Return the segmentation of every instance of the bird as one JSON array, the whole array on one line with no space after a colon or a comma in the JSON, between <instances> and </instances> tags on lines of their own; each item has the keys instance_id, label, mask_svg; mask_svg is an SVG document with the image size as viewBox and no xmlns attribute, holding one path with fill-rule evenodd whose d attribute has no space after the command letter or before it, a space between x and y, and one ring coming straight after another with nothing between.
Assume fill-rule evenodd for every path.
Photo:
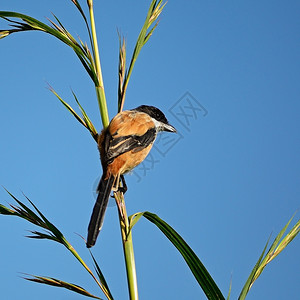
<instances>
[{"instance_id":1,"label":"bird","mask_svg":"<svg viewBox=\"0 0 300 300\"><path fill-rule=\"evenodd\" d=\"M88 249L95 245L99 233L102 227L106 210L111 192L119 190L126 193L127 187L123 175L132 170L146 158L152 147L158 133L162 131L172 132L177 133L176 129L170 124L161 110L153 106L146 105L142 105L134 109L120 112L111 120L108 126L102 130L101 134L98 135L98 146L103 172L97 189L98 195L92 213L88 228L88 235L86 245ZM118 186L121 178L123 186Z\"/></svg>"}]
</instances>

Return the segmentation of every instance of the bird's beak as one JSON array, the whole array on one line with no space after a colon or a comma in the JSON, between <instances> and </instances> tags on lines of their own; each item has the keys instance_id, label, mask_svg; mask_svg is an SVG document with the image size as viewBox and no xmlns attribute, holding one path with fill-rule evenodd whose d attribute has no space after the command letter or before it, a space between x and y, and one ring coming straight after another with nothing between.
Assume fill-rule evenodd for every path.
<instances>
[{"instance_id":1,"label":"bird's beak","mask_svg":"<svg viewBox=\"0 0 300 300\"><path fill-rule=\"evenodd\" d=\"M164 124L164 129L163 130L168 132L172 132L176 133L177 131L172 125L168 124Z\"/></svg>"}]
</instances>

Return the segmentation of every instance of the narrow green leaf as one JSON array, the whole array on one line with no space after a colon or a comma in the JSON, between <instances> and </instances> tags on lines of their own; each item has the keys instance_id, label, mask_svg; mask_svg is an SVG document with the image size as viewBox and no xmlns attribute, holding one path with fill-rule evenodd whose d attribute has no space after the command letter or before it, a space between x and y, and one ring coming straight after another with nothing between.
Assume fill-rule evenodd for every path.
<instances>
[{"instance_id":1,"label":"narrow green leaf","mask_svg":"<svg viewBox=\"0 0 300 300\"><path fill-rule=\"evenodd\" d=\"M119 40L119 63L118 90L118 112L121 112L123 109L125 97L124 99L123 95L125 95L123 90L124 86L123 85L126 73L126 48L125 37L121 38L121 36L118 32Z\"/></svg>"},{"instance_id":2,"label":"narrow green leaf","mask_svg":"<svg viewBox=\"0 0 300 300\"><path fill-rule=\"evenodd\" d=\"M11 32L12 31L6 30L0 30L0 39L7 37Z\"/></svg>"},{"instance_id":3,"label":"narrow green leaf","mask_svg":"<svg viewBox=\"0 0 300 300\"><path fill-rule=\"evenodd\" d=\"M56 16L55 14L52 14L58 23L60 25L58 26L53 22L50 20L49 20L55 27L56 28L60 31L75 45L79 46L76 40L70 33L63 25L60 21ZM83 50L82 47L81 49Z\"/></svg>"},{"instance_id":4,"label":"narrow green leaf","mask_svg":"<svg viewBox=\"0 0 300 300\"><path fill-rule=\"evenodd\" d=\"M58 242L59 242L56 237L50 234L46 233L44 233L36 231L29 231L34 235L28 236L25 237L36 239L45 239L52 240Z\"/></svg>"},{"instance_id":5,"label":"narrow green leaf","mask_svg":"<svg viewBox=\"0 0 300 300\"><path fill-rule=\"evenodd\" d=\"M144 44L142 45L145 45L146 44L153 33L155 29L158 25L158 23L156 23L147 34L144 39Z\"/></svg>"},{"instance_id":6,"label":"narrow green leaf","mask_svg":"<svg viewBox=\"0 0 300 300\"><path fill-rule=\"evenodd\" d=\"M249 291L250 288L254 278L256 272L260 265L266 251L270 238L270 236L259 258L251 272L242 290L238 299L239 300L244 300Z\"/></svg>"},{"instance_id":7,"label":"narrow green leaf","mask_svg":"<svg viewBox=\"0 0 300 300\"><path fill-rule=\"evenodd\" d=\"M131 231L133 227L140 219L143 215L145 213L139 212L141 213L136 213L130 216L129 217L129 231Z\"/></svg>"},{"instance_id":8,"label":"narrow green leaf","mask_svg":"<svg viewBox=\"0 0 300 300\"><path fill-rule=\"evenodd\" d=\"M128 69L124 77L123 83L119 92L121 89L121 93L119 93L118 105L119 111L123 105L125 100L125 96L130 77L135 63L137 59L142 48L149 39L153 32L157 26L157 22L151 29L152 24L155 23L158 17L162 11L166 3L162 4L162 0L158 1L157 0L153 0L150 5L147 14L145 21L137 39L137 40ZM120 73L120 67L119 70Z\"/></svg>"},{"instance_id":9,"label":"narrow green leaf","mask_svg":"<svg viewBox=\"0 0 300 300\"><path fill-rule=\"evenodd\" d=\"M232 285L232 280L231 278L230 283L228 294L226 300L230 300Z\"/></svg>"},{"instance_id":10,"label":"narrow green leaf","mask_svg":"<svg viewBox=\"0 0 300 300\"><path fill-rule=\"evenodd\" d=\"M57 17L53 14L54 17L60 25L60 26L58 25L50 19L48 17L47 20L52 24L52 28L58 31L64 35L65 37L69 37L66 34L66 29L64 27L60 22Z\"/></svg>"},{"instance_id":11,"label":"narrow green leaf","mask_svg":"<svg viewBox=\"0 0 300 300\"><path fill-rule=\"evenodd\" d=\"M14 12L6 11L0 11L0 17L11 18L17 18L22 20L27 23L17 23L23 26L27 24L32 30L36 30L43 31L54 36L73 48L74 47L79 52L81 52L80 46L72 44L70 40L63 34L60 31L53 28L49 26L38 20L26 15ZM8 20L12 22L14 21L10 20Z\"/></svg>"},{"instance_id":12,"label":"narrow green leaf","mask_svg":"<svg viewBox=\"0 0 300 300\"><path fill-rule=\"evenodd\" d=\"M68 103L63 100L51 86L49 86L50 91L57 97L60 101L71 113L77 120L80 123L85 127L88 129L88 127L86 123L84 121L74 110Z\"/></svg>"},{"instance_id":13,"label":"narrow green leaf","mask_svg":"<svg viewBox=\"0 0 300 300\"><path fill-rule=\"evenodd\" d=\"M300 219L287 235L283 238L282 238L287 229L287 228L294 217L295 213L292 217L276 237L273 243L268 252L265 256L255 274L252 282L250 288L263 271L267 264L271 262L281 251L285 249L288 244L293 240L298 233L299 231Z\"/></svg>"},{"instance_id":14,"label":"narrow green leaf","mask_svg":"<svg viewBox=\"0 0 300 300\"><path fill-rule=\"evenodd\" d=\"M98 297L94 295L93 295L80 286L50 277L43 277L41 276L29 275L33 277L32 278L26 277L24 277L24 279L30 281L48 285L58 287L67 289L82 295L92 298L97 299L102 299Z\"/></svg>"},{"instance_id":15,"label":"narrow green leaf","mask_svg":"<svg viewBox=\"0 0 300 300\"><path fill-rule=\"evenodd\" d=\"M111 299L113 299L113 297L109 289L108 285L102 272L99 266L90 249L89 250L90 254L93 260L95 269L98 277L102 285L103 289L107 290L106 291L106 294L110 296L108 297Z\"/></svg>"},{"instance_id":16,"label":"narrow green leaf","mask_svg":"<svg viewBox=\"0 0 300 300\"><path fill-rule=\"evenodd\" d=\"M20 207L16 207L12 205L10 206L14 209L14 213L13 214L27 220L32 223L41 227L47 229L46 225L40 217L36 214L28 207L20 201L12 194L6 189L4 188L7 193L20 205Z\"/></svg>"},{"instance_id":17,"label":"narrow green leaf","mask_svg":"<svg viewBox=\"0 0 300 300\"><path fill-rule=\"evenodd\" d=\"M289 225L293 219L295 215L295 213L290 219L288 222L279 233L274 240L268 252L268 253L272 254L277 246L282 237L286 231Z\"/></svg>"},{"instance_id":18,"label":"narrow green leaf","mask_svg":"<svg viewBox=\"0 0 300 300\"><path fill-rule=\"evenodd\" d=\"M46 239L55 241L60 243L65 246L89 273L101 289L108 299L112 299L109 295L110 293L107 287L103 287L89 268L73 247L65 238L58 228L51 223L33 203L30 199L23 194L39 215L36 214L30 209L10 193L6 190L9 194L21 207L15 207L11 205L13 211L4 206L0 204L0 213L8 215L15 215L23 218L28 220L28 221L45 229L50 232L43 233L38 231L30 231L33 235L27 237L38 239Z\"/></svg>"},{"instance_id":19,"label":"narrow green leaf","mask_svg":"<svg viewBox=\"0 0 300 300\"><path fill-rule=\"evenodd\" d=\"M87 56L86 58L85 52L72 36L66 31L66 32L60 29L51 22L54 26L54 28L45 24L38 20L26 15L14 12L6 11L0 11L0 17L12 23L11 26L16 28L9 30L4 30L0 31L0 37L4 37L10 34L17 32L32 30L42 31L51 35L62 41L62 42L71 47L79 59L93 81L97 87L99 84L96 72L94 68L93 69L93 64ZM13 21L8 18L14 18L21 19L24 23Z\"/></svg>"},{"instance_id":20,"label":"narrow green leaf","mask_svg":"<svg viewBox=\"0 0 300 300\"><path fill-rule=\"evenodd\" d=\"M294 239L299 232L300 228L299 229L300 223L300 219L293 227L290 231L281 241L272 254L273 254L269 261L267 262L269 262L275 258L290 242ZM283 233L286 231L287 227L290 223L292 220L294 216L293 216L287 224L288 225L284 227L283 232L282 234L282 230L279 234L282 238Z\"/></svg>"},{"instance_id":21,"label":"narrow green leaf","mask_svg":"<svg viewBox=\"0 0 300 300\"><path fill-rule=\"evenodd\" d=\"M94 139L97 141L97 137L98 135L96 130L93 124L83 108L79 102L77 97L73 91L72 92L72 93L79 108L82 114L84 121L86 125L86 127L90 132Z\"/></svg>"},{"instance_id":22,"label":"narrow green leaf","mask_svg":"<svg viewBox=\"0 0 300 300\"><path fill-rule=\"evenodd\" d=\"M266 255L264 256L269 239L258 261L252 271L240 295L239 299L241 300L245 299L246 296L253 284L261 274L268 263L270 263L281 251L285 249L288 244L296 237L300 230L300 219L293 227L290 232L283 237L284 233L286 232L287 228L294 217L294 215L283 228L276 237L273 242Z\"/></svg>"},{"instance_id":23,"label":"narrow green leaf","mask_svg":"<svg viewBox=\"0 0 300 300\"><path fill-rule=\"evenodd\" d=\"M216 300L220 299L225 300L225 299L218 287L202 263L193 251L177 232L173 228L160 218L156 215L149 212L144 212L143 215L144 217L156 225L173 244L179 251L189 267L197 281L206 295L208 299L212 300Z\"/></svg>"},{"instance_id":24,"label":"narrow green leaf","mask_svg":"<svg viewBox=\"0 0 300 300\"><path fill-rule=\"evenodd\" d=\"M15 212L17 211L8 208L1 204L0 205L0 214L7 215L17 215L19 214Z\"/></svg>"},{"instance_id":25,"label":"narrow green leaf","mask_svg":"<svg viewBox=\"0 0 300 300\"><path fill-rule=\"evenodd\" d=\"M77 0L71 0L75 5L83 18L88 32L89 38L91 45L93 44L92 37L91 38L91 33L88 21L82 8L80 4Z\"/></svg>"},{"instance_id":26,"label":"narrow green leaf","mask_svg":"<svg viewBox=\"0 0 300 300\"><path fill-rule=\"evenodd\" d=\"M24 196L27 200L34 208L42 219L46 225L48 230L50 230L58 239L63 240L64 240L63 235L58 229L58 228L51 223L42 213L35 205L27 196L23 194Z\"/></svg>"}]
</instances>

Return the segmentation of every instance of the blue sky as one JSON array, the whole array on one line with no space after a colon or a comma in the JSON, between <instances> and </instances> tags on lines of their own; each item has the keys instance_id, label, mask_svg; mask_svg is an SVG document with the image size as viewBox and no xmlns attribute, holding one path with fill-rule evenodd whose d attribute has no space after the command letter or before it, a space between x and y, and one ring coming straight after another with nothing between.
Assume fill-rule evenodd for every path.
<instances>
[{"instance_id":1,"label":"blue sky","mask_svg":"<svg viewBox=\"0 0 300 300\"><path fill-rule=\"evenodd\" d=\"M226 296L232 279L232 299L236 299L270 235L275 236L299 207L300 183L300 120L299 116L300 106L300 40L299 1L192 1L169 1L161 15L159 25L138 59L128 88L125 109L144 104L155 105L164 111L171 124L177 128L179 133L176 137L169 134L161 136L147 161L132 174L127 176L128 191L126 195L128 214L147 210L157 214L177 230L198 255ZM0 94L1 162L0 183L22 200L23 191L63 233L83 257L92 264L82 241L76 233L85 236L94 200L93 190L101 173L99 158L96 146L89 134L64 108L46 87L48 83L75 108L71 92L72 88L99 131L101 124L93 85L72 51L50 36L34 32L14 35L0 41L1 66L0 79ZM4 216L0 218L1 236L1 293L3 299L83 299L72 292L27 282L22 279L20 272L54 277L81 285L91 292L103 296L78 263L60 246L50 242L31 240L24 237L34 227L21 220ZM146 220L140 220L133 230L140 299L203 299L204 295L181 257L159 230ZM129 58L151 1L95 1L95 11L105 87L110 118L116 114L117 96L118 29L126 38ZM247 299L296 299L300 293L299 278L300 260L299 255L300 241L297 237L266 269L252 288ZM127 287L116 207L111 204L106 216L103 230L93 251L105 275L115 299L126 299ZM87 39L83 24L78 13L69 1L37 1L1 0L0 9L25 13L46 22L46 18L55 13L72 34ZM12 202L3 189L0 193L1 203ZM182 109L188 115L188 122L177 113ZM196 109L187 108L192 103ZM0 29L6 25L2 20Z\"/></svg>"}]
</instances>

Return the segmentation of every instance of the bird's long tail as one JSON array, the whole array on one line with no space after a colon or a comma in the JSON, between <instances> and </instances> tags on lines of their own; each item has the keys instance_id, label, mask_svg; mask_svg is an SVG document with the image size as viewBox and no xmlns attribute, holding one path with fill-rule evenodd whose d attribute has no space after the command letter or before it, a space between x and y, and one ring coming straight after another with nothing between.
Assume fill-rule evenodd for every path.
<instances>
[{"instance_id":1,"label":"bird's long tail","mask_svg":"<svg viewBox=\"0 0 300 300\"><path fill-rule=\"evenodd\" d=\"M104 219L105 212L107 207L111 191L115 180L115 176L111 176L107 179L104 179L104 175L103 175L99 183L98 188L98 194L96 202L94 206L90 221L88 228L87 247L89 248L95 245L97 237L102 227Z\"/></svg>"}]
</instances>

